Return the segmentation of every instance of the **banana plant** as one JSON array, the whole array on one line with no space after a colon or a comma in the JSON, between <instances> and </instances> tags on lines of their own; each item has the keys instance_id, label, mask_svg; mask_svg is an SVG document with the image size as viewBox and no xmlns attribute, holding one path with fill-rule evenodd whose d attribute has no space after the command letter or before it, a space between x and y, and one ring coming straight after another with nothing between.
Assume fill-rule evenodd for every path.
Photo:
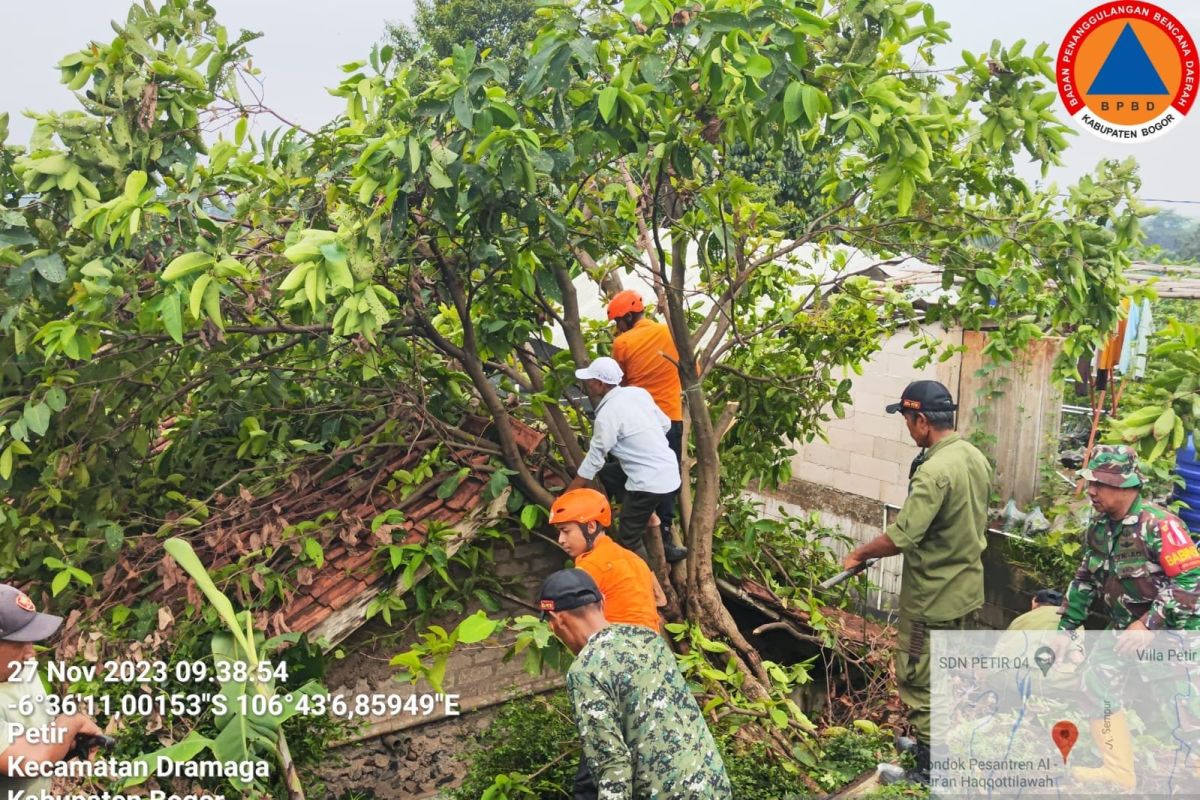
<instances>
[{"instance_id":1,"label":"banana plant","mask_svg":"<svg viewBox=\"0 0 1200 800\"><path fill-rule=\"evenodd\" d=\"M1150 350L1146 381L1129 392L1124 403L1137 408L1110 424L1110 438L1135 446L1143 460L1151 464L1179 449L1200 423L1200 326L1172 319L1159 337L1159 342Z\"/></svg>"},{"instance_id":2,"label":"banana plant","mask_svg":"<svg viewBox=\"0 0 1200 800\"><path fill-rule=\"evenodd\" d=\"M254 630L252 616L246 611L236 612L230 600L216 585L188 542L174 537L165 543L165 550L193 579L227 629L214 635L212 645L215 668L223 664L244 663L247 668L244 680L230 679L221 684L224 712L216 717L217 736L211 739L194 730L182 741L139 758L153 765L159 756L178 761L190 760L208 749L218 761L248 762L265 760L264 756L273 757L281 770L289 800L304 800L304 793L282 727L283 723L298 712L300 699L325 692L317 682L309 682L299 689L282 696L277 693L275 679L262 680L266 672L258 667L275 652L298 637L294 634L267 639ZM231 777L233 787L248 793L255 789L255 782ZM126 786L135 785L145 779L132 779ZM259 713L256 709L267 709L275 713ZM254 696L261 696L262 700L250 701Z\"/></svg>"}]
</instances>

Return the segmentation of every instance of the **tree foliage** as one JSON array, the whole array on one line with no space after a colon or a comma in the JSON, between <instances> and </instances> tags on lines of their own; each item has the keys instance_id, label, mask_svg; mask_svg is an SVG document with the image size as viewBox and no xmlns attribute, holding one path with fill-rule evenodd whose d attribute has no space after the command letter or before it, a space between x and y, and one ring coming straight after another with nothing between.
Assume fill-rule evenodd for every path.
<instances>
[{"instance_id":1,"label":"tree foliage","mask_svg":"<svg viewBox=\"0 0 1200 800\"><path fill-rule=\"evenodd\" d=\"M500 0L484 3L473 0L416 0L412 25L394 24L388 26L388 34L400 60L417 60L423 68L433 70L439 60L452 56L455 47L471 43L479 54L485 53L506 65L513 87L519 81L525 64L525 53L529 44L536 36L539 25L536 15L537 3L532 0Z\"/></svg>"},{"instance_id":2,"label":"tree foliage","mask_svg":"<svg viewBox=\"0 0 1200 800\"><path fill-rule=\"evenodd\" d=\"M575 369L596 351L576 295L615 274L647 277L680 352L693 454L685 528L691 556L673 582L680 612L718 640L749 702L769 702L772 678L722 606L712 573L713 539L724 493L786 480L795 442L812 438L848 398L849 377L888 334L919 321L995 326L991 347L1000 358L1046 332L1065 336L1068 359L1100 339L1117 320L1125 248L1137 239L1136 177L1130 164L1104 163L1063 198L1035 191L1015 174L1017 162L1057 163L1069 132L1055 116L1047 49L996 44L947 73L931 72L932 50L950 37L927 3L894 0L635 0L542 5L537 38L515 63L463 40L432 66L405 61L389 46L343 68L344 113L314 133L283 127L255 136L236 90L252 36L230 37L206 0L168 0L159 8L135 6L111 43L93 43L59 62L64 81L78 93L78 110L40 114L30 146L4 145L0 159L0 489L0 567L27 576L69 575L56 592L85 597L133 539L200 529L221 499L241 488L264 497L313 459L335 465L430 428L450 444L466 441L459 425L468 413L489 416L497 436L494 489L512 483L523 523L534 526L551 498L546 476L566 477L579 461L586 417L562 397ZM948 292L920 313L903 294L872 283L848 265L855 252L879 259L911 254L936 267ZM782 203L776 183L738 165L734 151L803 158L805 193ZM524 457L514 430L516 420L547 431L552 447L539 460ZM239 118L208 146L203 135L216 110ZM785 715L774 723L780 736L799 724Z\"/></svg>"}]
</instances>

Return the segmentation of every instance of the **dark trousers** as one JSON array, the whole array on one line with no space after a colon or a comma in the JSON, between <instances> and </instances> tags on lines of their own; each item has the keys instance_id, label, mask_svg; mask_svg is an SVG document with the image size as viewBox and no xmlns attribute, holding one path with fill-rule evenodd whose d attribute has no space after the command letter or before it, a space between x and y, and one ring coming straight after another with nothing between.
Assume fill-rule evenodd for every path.
<instances>
[{"instance_id":1,"label":"dark trousers","mask_svg":"<svg viewBox=\"0 0 1200 800\"><path fill-rule=\"evenodd\" d=\"M671 542L670 535L674 518L677 499L679 492L677 491L664 496L655 510L661 522L662 531L664 542ZM666 435L669 446L676 456L677 464L681 469L682 449L682 439L683 425L682 421L673 421Z\"/></svg>"},{"instance_id":2,"label":"dark trousers","mask_svg":"<svg viewBox=\"0 0 1200 800\"><path fill-rule=\"evenodd\" d=\"M573 794L573 800L597 800L598 796L598 787L590 773L585 757L581 756L581 758L575 779Z\"/></svg>"},{"instance_id":3,"label":"dark trousers","mask_svg":"<svg viewBox=\"0 0 1200 800\"><path fill-rule=\"evenodd\" d=\"M636 491L628 491L625 487L627 476L617 461L611 460L600 471L598 477L610 499L620 503L617 529L615 538L620 545L636 553L649 564L649 560L644 541L644 536L651 516L667 495Z\"/></svg>"}]
</instances>

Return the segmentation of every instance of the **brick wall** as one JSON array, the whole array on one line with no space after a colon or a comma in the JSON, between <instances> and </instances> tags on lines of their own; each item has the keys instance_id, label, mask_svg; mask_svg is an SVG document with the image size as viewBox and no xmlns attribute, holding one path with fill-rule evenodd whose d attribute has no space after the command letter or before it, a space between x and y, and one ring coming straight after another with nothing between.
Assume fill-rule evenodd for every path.
<instances>
[{"instance_id":1,"label":"brick wall","mask_svg":"<svg viewBox=\"0 0 1200 800\"><path fill-rule=\"evenodd\" d=\"M471 735L482 729L498 702L561 686L562 676L549 672L536 678L523 671L521 657L505 663L506 644L487 643L457 648L448 661L444 690L458 695L464 715L439 721L407 716L368 719L361 735L366 738L335 749L327 772L328 798L348 797L353 791L382 800L432 797L437 790L454 784L466 768L458 754L470 744ZM397 627L389 626L376 617L340 645L347 657L333 664L325 681L332 694L385 693L408 695L433 691L422 682L414 686L393 680L396 669L387 663L393 655L408 649L425 627L403 630L407 616L392 614ZM507 600L498 615L515 616L532 612L542 580L550 573L565 566L567 558L558 547L536 537L513 548L496 548L496 574L518 582L511 595L531 605ZM437 614L429 622L451 630L462 618L480 609L473 604L464 613Z\"/></svg>"}]
</instances>

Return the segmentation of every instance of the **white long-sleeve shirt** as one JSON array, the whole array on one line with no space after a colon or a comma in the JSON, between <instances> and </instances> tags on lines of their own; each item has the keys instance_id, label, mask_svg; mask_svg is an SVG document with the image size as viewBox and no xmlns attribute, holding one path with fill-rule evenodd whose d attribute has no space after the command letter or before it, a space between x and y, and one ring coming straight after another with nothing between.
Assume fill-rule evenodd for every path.
<instances>
[{"instance_id":1,"label":"white long-sleeve shirt","mask_svg":"<svg viewBox=\"0 0 1200 800\"><path fill-rule=\"evenodd\" d=\"M578 475L587 480L595 479L610 452L619 462L627 477L625 490L662 494L674 493L681 485L679 466L674 453L670 448L665 435L671 424L670 419L660 410L650 394L640 386L614 387L597 405L593 433L588 452L578 470Z\"/></svg>"}]
</instances>

